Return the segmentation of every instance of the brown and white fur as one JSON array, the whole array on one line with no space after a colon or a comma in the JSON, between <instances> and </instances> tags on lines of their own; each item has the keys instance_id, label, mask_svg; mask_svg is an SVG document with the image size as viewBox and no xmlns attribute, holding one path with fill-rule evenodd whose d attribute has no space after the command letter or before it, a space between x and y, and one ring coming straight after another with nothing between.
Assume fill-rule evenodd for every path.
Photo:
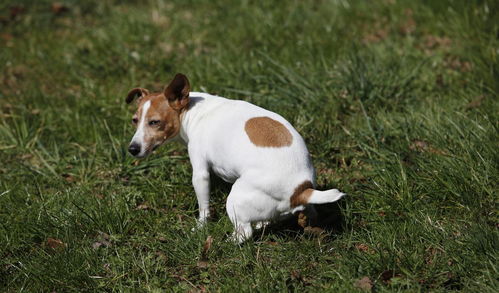
<instances>
[{"instance_id":1,"label":"brown and white fur","mask_svg":"<svg viewBox=\"0 0 499 293\"><path fill-rule=\"evenodd\" d=\"M321 191L315 190L315 174L304 140L288 121L279 115L244 101L232 100L204 93L191 92L188 78L178 73L162 93L152 93L142 88L131 89L126 99L127 104L138 97L138 109L133 117L133 123L136 127L136 131L129 146L129 152L136 157L145 157L162 144L178 138L187 145L189 155L193 170L192 181L199 205L198 225L203 227L209 215L210 171L233 185L226 202L227 213L234 226L233 239L240 244L253 235L252 223L261 224L287 213L300 211L312 204L330 203L338 200L345 195L336 189Z\"/></svg>"}]
</instances>

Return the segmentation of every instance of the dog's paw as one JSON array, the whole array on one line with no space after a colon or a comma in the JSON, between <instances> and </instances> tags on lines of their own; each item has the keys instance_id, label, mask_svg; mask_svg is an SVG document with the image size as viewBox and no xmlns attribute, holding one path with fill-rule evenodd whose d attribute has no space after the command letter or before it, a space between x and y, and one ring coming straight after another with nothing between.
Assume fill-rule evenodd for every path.
<instances>
[{"instance_id":1,"label":"dog's paw","mask_svg":"<svg viewBox=\"0 0 499 293\"><path fill-rule=\"evenodd\" d=\"M225 241L229 243L231 243L239 245L243 244L247 239L245 236L240 233L232 233Z\"/></svg>"},{"instance_id":2,"label":"dog's paw","mask_svg":"<svg viewBox=\"0 0 499 293\"><path fill-rule=\"evenodd\" d=\"M201 230L205 228L207 224L207 220L205 219L197 219L196 222L196 226L191 229L192 232L195 232Z\"/></svg>"}]
</instances>

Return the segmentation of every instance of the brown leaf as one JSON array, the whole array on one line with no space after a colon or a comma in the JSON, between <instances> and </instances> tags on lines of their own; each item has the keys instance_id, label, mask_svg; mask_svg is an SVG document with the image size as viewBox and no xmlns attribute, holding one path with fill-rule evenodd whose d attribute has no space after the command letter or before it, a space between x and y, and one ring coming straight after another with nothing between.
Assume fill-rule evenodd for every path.
<instances>
[{"instance_id":1,"label":"brown leaf","mask_svg":"<svg viewBox=\"0 0 499 293\"><path fill-rule=\"evenodd\" d=\"M479 107L482 103L485 98L485 96L484 95L480 95L474 99L469 103L465 106L466 111L467 110Z\"/></svg>"},{"instance_id":2,"label":"brown leaf","mask_svg":"<svg viewBox=\"0 0 499 293\"><path fill-rule=\"evenodd\" d=\"M112 245L111 240L110 242L110 237L107 233L101 232L99 232L99 234L97 237L97 241L92 244L92 248L95 249L99 248L100 247L111 247Z\"/></svg>"},{"instance_id":3,"label":"brown leaf","mask_svg":"<svg viewBox=\"0 0 499 293\"><path fill-rule=\"evenodd\" d=\"M158 258L164 261L166 261L168 259L165 253L161 251L156 251L155 254Z\"/></svg>"},{"instance_id":4,"label":"brown leaf","mask_svg":"<svg viewBox=\"0 0 499 293\"><path fill-rule=\"evenodd\" d=\"M420 151L424 150L428 147L428 143L426 141L420 140L413 140L409 147L412 150L416 150Z\"/></svg>"},{"instance_id":5,"label":"brown leaf","mask_svg":"<svg viewBox=\"0 0 499 293\"><path fill-rule=\"evenodd\" d=\"M413 13L412 9L406 9L404 13L405 15L405 21L401 24L399 28L399 32L403 35L408 35L414 32L416 28L416 23L413 17Z\"/></svg>"},{"instance_id":6,"label":"brown leaf","mask_svg":"<svg viewBox=\"0 0 499 293\"><path fill-rule=\"evenodd\" d=\"M307 234L318 236L321 236L325 231L325 230L319 227L312 227L308 226L304 228L304 232Z\"/></svg>"},{"instance_id":7,"label":"brown leaf","mask_svg":"<svg viewBox=\"0 0 499 293\"><path fill-rule=\"evenodd\" d=\"M381 18L372 23L373 22L369 23L364 26L364 33L362 37L362 42L365 44L376 43L385 40L389 36L390 32L389 22L387 18Z\"/></svg>"},{"instance_id":8,"label":"brown leaf","mask_svg":"<svg viewBox=\"0 0 499 293\"><path fill-rule=\"evenodd\" d=\"M62 175L62 176L65 180L66 182L71 183L75 182L76 181L74 177L72 175L65 173L63 174Z\"/></svg>"},{"instance_id":9,"label":"brown leaf","mask_svg":"<svg viewBox=\"0 0 499 293\"><path fill-rule=\"evenodd\" d=\"M371 291L373 286L373 283L369 277L366 276L356 281L354 284L355 287L360 289L364 291Z\"/></svg>"},{"instance_id":10,"label":"brown leaf","mask_svg":"<svg viewBox=\"0 0 499 293\"><path fill-rule=\"evenodd\" d=\"M3 41L11 41L13 39L13 35L9 33L2 33L1 32L0 37Z\"/></svg>"},{"instance_id":11,"label":"brown leaf","mask_svg":"<svg viewBox=\"0 0 499 293\"><path fill-rule=\"evenodd\" d=\"M371 253L373 253L372 249L367 245L362 243L358 244L357 245L356 243L355 248L358 250L362 252Z\"/></svg>"},{"instance_id":12,"label":"brown leaf","mask_svg":"<svg viewBox=\"0 0 499 293\"><path fill-rule=\"evenodd\" d=\"M143 203L139 205L134 209L137 210L147 210L151 209L148 205L148 203L147 202L143 202Z\"/></svg>"},{"instance_id":13,"label":"brown leaf","mask_svg":"<svg viewBox=\"0 0 499 293\"><path fill-rule=\"evenodd\" d=\"M209 265L208 261L205 261L201 260L197 262L197 266L198 268L202 268L203 269L208 267Z\"/></svg>"},{"instance_id":14,"label":"brown leaf","mask_svg":"<svg viewBox=\"0 0 499 293\"><path fill-rule=\"evenodd\" d=\"M417 140L413 140L409 147L410 150L421 152L429 152L435 154L441 155L445 155L446 153L445 151L432 147L429 143L423 140L421 140L415 139Z\"/></svg>"},{"instance_id":15,"label":"brown leaf","mask_svg":"<svg viewBox=\"0 0 499 293\"><path fill-rule=\"evenodd\" d=\"M425 37L425 41L423 42L423 46L425 50L432 51L435 49L440 48L446 50L450 48L452 44L452 40L450 38L446 37L442 37L431 35L429 35Z\"/></svg>"},{"instance_id":16,"label":"brown leaf","mask_svg":"<svg viewBox=\"0 0 499 293\"><path fill-rule=\"evenodd\" d=\"M52 249L62 249L66 247L66 243L65 245L61 240L52 238L47 238L46 243L46 245Z\"/></svg>"},{"instance_id":17,"label":"brown leaf","mask_svg":"<svg viewBox=\"0 0 499 293\"><path fill-rule=\"evenodd\" d=\"M211 247L213 240L212 236L208 236L203 247L203 249L201 252L200 260L197 263L197 267L202 268L206 268L209 266L208 259L208 253Z\"/></svg>"},{"instance_id":18,"label":"brown leaf","mask_svg":"<svg viewBox=\"0 0 499 293\"><path fill-rule=\"evenodd\" d=\"M63 4L58 2L54 2L53 4L52 2L51 8L52 12L57 15L64 13L69 11L69 8Z\"/></svg>"},{"instance_id":19,"label":"brown leaf","mask_svg":"<svg viewBox=\"0 0 499 293\"><path fill-rule=\"evenodd\" d=\"M308 278L303 277L299 271L297 270L292 270L290 274L291 276L291 280L297 281L303 284L304 285L310 285L310 282L306 279Z\"/></svg>"},{"instance_id":20,"label":"brown leaf","mask_svg":"<svg viewBox=\"0 0 499 293\"><path fill-rule=\"evenodd\" d=\"M108 273L112 273L111 269L109 268L111 268L111 264L109 263L105 263L104 265L103 263L103 267Z\"/></svg>"},{"instance_id":21,"label":"brown leaf","mask_svg":"<svg viewBox=\"0 0 499 293\"><path fill-rule=\"evenodd\" d=\"M207 259L208 253L212 245L213 240L212 236L208 236L203 247L202 254L201 252L201 256L203 259Z\"/></svg>"}]
</instances>

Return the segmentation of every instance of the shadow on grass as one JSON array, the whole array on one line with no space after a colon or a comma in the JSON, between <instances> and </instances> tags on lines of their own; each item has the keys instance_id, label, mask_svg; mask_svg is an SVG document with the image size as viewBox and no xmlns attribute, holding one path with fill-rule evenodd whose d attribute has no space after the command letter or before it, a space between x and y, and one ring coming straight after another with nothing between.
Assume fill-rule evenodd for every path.
<instances>
[{"instance_id":1,"label":"shadow on grass","mask_svg":"<svg viewBox=\"0 0 499 293\"><path fill-rule=\"evenodd\" d=\"M341 211L342 201L326 204L314 205L317 212L317 220L312 222L307 220L303 223L300 218L300 213L286 215L273 222L264 228L265 229L256 230L254 234L253 239L257 241L266 235L274 235L280 238L289 239L295 239L297 236L306 234L315 236L326 235L334 236L342 233L345 229L345 224L344 217Z\"/></svg>"},{"instance_id":2,"label":"shadow on grass","mask_svg":"<svg viewBox=\"0 0 499 293\"><path fill-rule=\"evenodd\" d=\"M341 211L344 204L344 199L340 201L326 204L314 205L317 212L317 219L314 221L300 219L300 213L285 215L274 221L263 229L255 230L253 238L256 242L261 239L266 235L274 235L280 238L289 239L295 239L298 235L309 234L313 235L328 234L332 236L340 234L345 230L345 222L344 217ZM232 185L214 175L212 176L211 185L214 193L224 195L223 197L217 196L215 200L218 207L224 207L221 209L217 208L212 211L212 217L215 221L226 215L225 210L225 205L226 197L230 192ZM320 187L319 190L326 190L331 188L325 187Z\"/></svg>"}]
</instances>

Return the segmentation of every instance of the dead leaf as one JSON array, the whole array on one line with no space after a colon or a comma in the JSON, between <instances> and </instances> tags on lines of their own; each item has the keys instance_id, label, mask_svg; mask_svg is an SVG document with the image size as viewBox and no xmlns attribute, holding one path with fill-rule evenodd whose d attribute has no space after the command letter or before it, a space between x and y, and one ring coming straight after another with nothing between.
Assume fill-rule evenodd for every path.
<instances>
[{"instance_id":1,"label":"dead leaf","mask_svg":"<svg viewBox=\"0 0 499 293\"><path fill-rule=\"evenodd\" d=\"M6 41L11 41L13 39L13 35L9 33L2 33L1 32L0 37L2 40L8 42Z\"/></svg>"},{"instance_id":2,"label":"dead leaf","mask_svg":"<svg viewBox=\"0 0 499 293\"><path fill-rule=\"evenodd\" d=\"M25 154L23 154L20 158L20 159L25 160L29 160L33 158L33 154L27 153Z\"/></svg>"},{"instance_id":3,"label":"dead leaf","mask_svg":"<svg viewBox=\"0 0 499 293\"><path fill-rule=\"evenodd\" d=\"M111 247L112 245L111 240L110 242L110 237L107 233L101 232L99 232L99 234L97 237L97 241L92 244L92 248L95 249L99 248L100 247Z\"/></svg>"},{"instance_id":4,"label":"dead leaf","mask_svg":"<svg viewBox=\"0 0 499 293\"><path fill-rule=\"evenodd\" d=\"M62 249L66 247L66 243L65 245L61 240L52 238L47 238L46 243L46 245L52 249L56 250L57 249Z\"/></svg>"},{"instance_id":5,"label":"dead leaf","mask_svg":"<svg viewBox=\"0 0 499 293\"><path fill-rule=\"evenodd\" d=\"M362 243L359 244L357 244L356 243L355 248L358 250L362 252L373 253L372 249L367 245Z\"/></svg>"},{"instance_id":6,"label":"dead leaf","mask_svg":"<svg viewBox=\"0 0 499 293\"><path fill-rule=\"evenodd\" d=\"M472 70L473 66L471 62L469 61L464 61L460 59L460 58L456 56L455 56L450 55L446 56L443 62L444 67L448 68L455 71L466 72L468 72Z\"/></svg>"},{"instance_id":7,"label":"dead leaf","mask_svg":"<svg viewBox=\"0 0 499 293\"><path fill-rule=\"evenodd\" d=\"M160 27L168 27L170 23L170 18L169 18L163 13L157 10L153 10L151 14L151 19L152 23Z\"/></svg>"},{"instance_id":8,"label":"dead leaf","mask_svg":"<svg viewBox=\"0 0 499 293\"><path fill-rule=\"evenodd\" d=\"M317 236L322 236L325 231L325 230L319 227L312 227L308 226L304 228L304 232L307 234Z\"/></svg>"},{"instance_id":9,"label":"dead leaf","mask_svg":"<svg viewBox=\"0 0 499 293\"><path fill-rule=\"evenodd\" d=\"M424 150L428 147L428 143L426 141L420 140L413 140L409 147L411 150L415 150L420 151Z\"/></svg>"},{"instance_id":10,"label":"dead leaf","mask_svg":"<svg viewBox=\"0 0 499 293\"><path fill-rule=\"evenodd\" d=\"M112 270L109 268L111 268L111 264L109 263L105 263L104 265L103 263L103 267L108 273L112 273Z\"/></svg>"},{"instance_id":11,"label":"dead leaf","mask_svg":"<svg viewBox=\"0 0 499 293\"><path fill-rule=\"evenodd\" d=\"M432 147L429 143L423 140L421 140L415 139L417 140L413 140L411 144L409 145L409 149L420 152L429 152L435 154L442 155L446 155L446 152L442 150Z\"/></svg>"},{"instance_id":12,"label":"dead leaf","mask_svg":"<svg viewBox=\"0 0 499 293\"><path fill-rule=\"evenodd\" d=\"M310 283L306 278L302 276L300 272L297 270L292 270L290 274L291 274L291 279L295 281L297 281L303 284L304 285L309 285Z\"/></svg>"},{"instance_id":13,"label":"dead leaf","mask_svg":"<svg viewBox=\"0 0 499 293\"><path fill-rule=\"evenodd\" d=\"M155 254L158 258L164 261L166 261L168 259L165 253L161 251L156 251Z\"/></svg>"},{"instance_id":14,"label":"dead leaf","mask_svg":"<svg viewBox=\"0 0 499 293\"><path fill-rule=\"evenodd\" d=\"M375 43L376 43L386 39L389 33L388 29L384 28L381 28L379 29L373 33L365 35L362 40L364 44Z\"/></svg>"},{"instance_id":15,"label":"dead leaf","mask_svg":"<svg viewBox=\"0 0 499 293\"><path fill-rule=\"evenodd\" d=\"M372 23L366 24L364 28L365 33L363 34L362 41L365 44L376 43L384 40L389 36L390 32L389 22L387 18L382 18Z\"/></svg>"},{"instance_id":16,"label":"dead leaf","mask_svg":"<svg viewBox=\"0 0 499 293\"><path fill-rule=\"evenodd\" d=\"M356 281L354 284L355 287L360 289L364 291L371 291L373 286L373 283L369 277L366 276Z\"/></svg>"},{"instance_id":17,"label":"dead leaf","mask_svg":"<svg viewBox=\"0 0 499 293\"><path fill-rule=\"evenodd\" d=\"M213 240L212 236L208 236L203 247L203 249L201 253L200 259L197 263L197 266L200 268L207 268L209 264L208 261L208 253L211 247Z\"/></svg>"},{"instance_id":18,"label":"dead leaf","mask_svg":"<svg viewBox=\"0 0 499 293\"><path fill-rule=\"evenodd\" d=\"M148 205L148 203L147 202L143 202L143 203L139 205L134 209L137 210L147 210L151 209Z\"/></svg>"},{"instance_id":19,"label":"dead leaf","mask_svg":"<svg viewBox=\"0 0 499 293\"><path fill-rule=\"evenodd\" d=\"M474 99L465 106L466 111L467 110L479 107L482 103L485 98L485 96L484 95L480 95Z\"/></svg>"},{"instance_id":20,"label":"dead leaf","mask_svg":"<svg viewBox=\"0 0 499 293\"><path fill-rule=\"evenodd\" d=\"M197 262L197 266L198 268L202 268L203 269L208 267L209 265L208 261L203 261L201 260Z\"/></svg>"},{"instance_id":21,"label":"dead leaf","mask_svg":"<svg viewBox=\"0 0 499 293\"><path fill-rule=\"evenodd\" d=\"M203 250L201 256L203 259L207 259L208 253L212 245L213 240L212 236L208 236L203 247Z\"/></svg>"},{"instance_id":22,"label":"dead leaf","mask_svg":"<svg viewBox=\"0 0 499 293\"><path fill-rule=\"evenodd\" d=\"M62 175L62 176L65 180L66 182L71 183L75 182L76 180L72 175L65 173L63 174Z\"/></svg>"},{"instance_id":23,"label":"dead leaf","mask_svg":"<svg viewBox=\"0 0 499 293\"><path fill-rule=\"evenodd\" d=\"M65 12L68 12L69 10L69 8L63 4L58 2L53 2L51 6L51 9L54 14L59 15Z\"/></svg>"}]
</instances>

